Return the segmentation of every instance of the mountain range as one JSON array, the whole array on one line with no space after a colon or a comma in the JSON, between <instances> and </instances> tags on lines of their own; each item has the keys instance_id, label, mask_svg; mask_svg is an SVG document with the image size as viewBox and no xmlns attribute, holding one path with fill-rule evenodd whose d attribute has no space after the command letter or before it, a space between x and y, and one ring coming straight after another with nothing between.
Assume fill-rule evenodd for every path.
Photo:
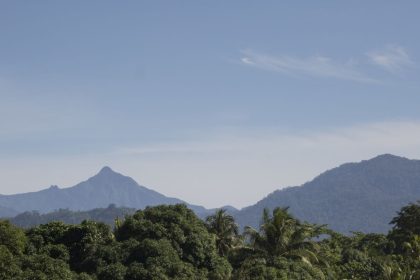
<instances>
[{"instance_id":1,"label":"mountain range","mask_svg":"<svg viewBox=\"0 0 420 280\"><path fill-rule=\"evenodd\" d=\"M420 160L412 160L388 154L384 154L371 159L356 163L347 163L325 172L301 186L283 188L275 191L253 205L238 210L230 206L225 206L228 212L234 216L238 224L242 227L246 225L258 227L262 213L264 208L289 207L291 213L299 219L313 223L326 224L332 229L344 233L348 233L352 231L371 232L387 232L390 228L389 223L399 209L409 203L420 199ZM160 204L170 204L185 203L201 218L213 213L215 209L207 209L203 207L189 204L179 199L168 197L136 183L133 179L115 172L108 167L104 167L98 174L73 187L61 189L55 186L36 192L11 195L0 195L0 216L11 217L22 212L36 210L42 214L61 209L80 211L106 207L110 204L114 204L118 207L125 207L139 209ZM56 217L61 216L57 214L41 217ZM85 215L78 213L79 218Z\"/></svg>"}]
</instances>

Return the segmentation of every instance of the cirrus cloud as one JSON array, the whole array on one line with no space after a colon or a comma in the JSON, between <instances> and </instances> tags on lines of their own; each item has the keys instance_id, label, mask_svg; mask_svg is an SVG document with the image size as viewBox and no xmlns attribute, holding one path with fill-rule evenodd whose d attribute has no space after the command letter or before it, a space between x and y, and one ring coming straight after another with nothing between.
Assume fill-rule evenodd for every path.
<instances>
[{"instance_id":1,"label":"cirrus cloud","mask_svg":"<svg viewBox=\"0 0 420 280\"><path fill-rule=\"evenodd\" d=\"M302 58L287 55L275 56L264 54L248 50L242 52L243 56L240 61L244 64L267 70L269 70L291 75L302 75L315 77L340 79L368 83L376 83L378 81L368 76L359 70L355 65L354 60L350 59L345 62L338 62L329 57L319 55Z\"/></svg>"},{"instance_id":2,"label":"cirrus cloud","mask_svg":"<svg viewBox=\"0 0 420 280\"><path fill-rule=\"evenodd\" d=\"M299 77L303 76L319 78L326 78L344 80L365 83L383 84L383 80L372 77L372 66L376 66L385 71L396 74L409 67L413 66L414 62L404 47L397 45L388 45L380 49L378 49L367 52L365 56L357 59L349 58L341 61L328 56L319 55L315 55L304 57L293 56L285 54L276 56L248 50L242 51L241 64L261 69L277 72L288 75Z\"/></svg>"},{"instance_id":3,"label":"cirrus cloud","mask_svg":"<svg viewBox=\"0 0 420 280\"><path fill-rule=\"evenodd\" d=\"M407 52L402 46L394 45L389 45L384 48L379 50L372 51L367 53L367 55L371 63L384 69L387 71L395 73L400 71L406 67L412 66L414 63Z\"/></svg>"}]
</instances>

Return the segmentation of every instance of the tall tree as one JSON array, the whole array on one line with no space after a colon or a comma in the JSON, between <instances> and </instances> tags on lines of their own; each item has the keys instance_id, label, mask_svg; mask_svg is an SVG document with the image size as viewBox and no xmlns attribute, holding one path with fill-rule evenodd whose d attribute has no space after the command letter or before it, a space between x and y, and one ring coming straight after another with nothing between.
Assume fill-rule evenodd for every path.
<instances>
[{"instance_id":1,"label":"tall tree","mask_svg":"<svg viewBox=\"0 0 420 280\"><path fill-rule=\"evenodd\" d=\"M236 224L233 216L228 214L225 209L218 209L214 214L206 218L206 222L208 230L216 236L216 244L218 251L221 256L226 256L230 249L239 244L239 232L238 225Z\"/></svg>"},{"instance_id":2,"label":"tall tree","mask_svg":"<svg viewBox=\"0 0 420 280\"><path fill-rule=\"evenodd\" d=\"M271 256L290 258L297 258L309 263L314 262L318 262L317 253L319 250L319 245L313 241L313 238L320 235L323 231L324 226L316 226L300 222L300 221L292 217L287 208L277 208L273 210L272 215L269 214L268 209L264 210L262 222L259 231L251 227L245 227L245 234L248 238L252 247L256 250L264 254Z\"/></svg>"},{"instance_id":3,"label":"tall tree","mask_svg":"<svg viewBox=\"0 0 420 280\"><path fill-rule=\"evenodd\" d=\"M415 240L420 238L420 200L416 203L412 203L404 207L399 211L397 215L390 223L393 227L389 234L389 239L396 243L396 248L397 252L402 253L408 250L413 246L411 243L416 243Z\"/></svg>"}]
</instances>

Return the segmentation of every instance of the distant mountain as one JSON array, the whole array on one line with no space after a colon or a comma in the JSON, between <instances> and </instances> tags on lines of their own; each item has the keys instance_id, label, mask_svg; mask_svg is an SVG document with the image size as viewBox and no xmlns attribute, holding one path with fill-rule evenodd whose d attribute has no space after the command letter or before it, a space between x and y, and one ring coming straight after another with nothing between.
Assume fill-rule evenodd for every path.
<instances>
[{"instance_id":1,"label":"distant mountain","mask_svg":"<svg viewBox=\"0 0 420 280\"><path fill-rule=\"evenodd\" d=\"M257 228L264 208L273 208L279 206L290 206L290 212L299 219L318 224L327 224L331 228L340 232L346 233L350 231L373 232L387 232L390 228L389 223L399 209L410 202L420 201L420 160L412 160L387 154L359 163L347 163L321 174L313 180L299 187L291 187L275 191L254 205L244 208L235 214L237 221L241 226L251 225Z\"/></svg>"},{"instance_id":2,"label":"distant mountain","mask_svg":"<svg viewBox=\"0 0 420 280\"><path fill-rule=\"evenodd\" d=\"M290 212L300 219L311 223L326 224L331 228L343 233L347 233L351 231L374 232L385 232L390 229L389 223L399 209L409 203L420 199L420 160L412 160L387 154L357 163L348 163L323 173L311 181L299 187L291 187L275 191L254 205L238 210L231 206L223 206L231 214L242 227L248 224L257 228L264 208L285 207L290 207ZM34 222L57 218L64 221L84 217L95 219L100 216L100 210L88 214L84 212L96 208L105 208L112 203L117 207L138 209L161 204L170 204L185 203L201 218L208 216L216 210L188 204L179 199L168 197L138 184L131 178L112 171L109 167L104 167L98 174L85 181L80 183L73 187L61 189L55 186L36 192L11 195L0 195L0 217L12 217L19 213L36 210L40 213L26 213L20 216L21 221ZM67 210L80 211L76 213L71 213ZM110 215L107 220L112 220L114 216ZM114 210L106 213L118 213ZM54 212L47 215L39 215L50 212Z\"/></svg>"},{"instance_id":3,"label":"distant mountain","mask_svg":"<svg viewBox=\"0 0 420 280\"><path fill-rule=\"evenodd\" d=\"M133 214L139 209L123 207L118 207L114 204L110 204L107 208L97 208L85 211L72 211L68 209L60 209L44 214L42 214L37 211L27 211L10 218L8 218L13 224L23 228L28 228L54 221L60 221L69 224L79 224L85 220L91 220L105 223L111 226L115 225L115 219L122 219L127 215ZM231 206L225 206L220 208L226 209L230 213L234 213L238 211L237 209ZM207 215L212 213L217 209L208 209L205 214ZM203 214L201 218L205 217Z\"/></svg>"},{"instance_id":4,"label":"distant mountain","mask_svg":"<svg viewBox=\"0 0 420 280\"><path fill-rule=\"evenodd\" d=\"M111 226L114 226L115 220L116 218L122 219L127 215L131 215L137 210L133 208L120 207L116 207L113 203L106 208L96 208L91 210L85 211L73 211L66 209L60 209L56 211L45 214L41 214L35 211L21 213L14 217L9 219L12 223L20 227L24 228L28 228L42 224L45 224L54 221L61 221L67 224L80 224L84 220L92 220L105 223Z\"/></svg>"},{"instance_id":5,"label":"distant mountain","mask_svg":"<svg viewBox=\"0 0 420 280\"><path fill-rule=\"evenodd\" d=\"M61 189L55 186L36 192L26 193L11 195L0 195L0 216L6 217L27 211L38 211L41 213L45 213L60 209L67 209L76 211L89 210L96 208L106 207L111 204L118 206L140 209L150 206L162 204L173 204L184 203L193 210L200 216L205 216L212 211L200 206L192 205L186 203L180 199L168 197L138 184L131 178L120 174L107 167L103 167L98 174L72 187Z\"/></svg>"},{"instance_id":6,"label":"distant mountain","mask_svg":"<svg viewBox=\"0 0 420 280\"><path fill-rule=\"evenodd\" d=\"M19 212L16 211L16 210L9 208L1 206L0 207L0 217L12 217L18 214Z\"/></svg>"}]
</instances>

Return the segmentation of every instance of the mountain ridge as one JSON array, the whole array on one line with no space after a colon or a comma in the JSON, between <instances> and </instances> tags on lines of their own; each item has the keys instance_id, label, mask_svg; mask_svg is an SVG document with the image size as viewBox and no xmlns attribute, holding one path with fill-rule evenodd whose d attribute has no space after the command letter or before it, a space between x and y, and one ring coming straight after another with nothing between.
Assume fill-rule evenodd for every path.
<instances>
[{"instance_id":1,"label":"mountain ridge","mask_svg":"<svg viewBox=\"0 0 420 280\"><path fill-rule=\"evenodd\" d=\"M60 188L54 185L40 191L8 195L0 195L0 205L9 212L39 211L41 213L46 213L61 209L67 209L75 211L84 211L93 209L106 207L110 204L114 204L122 207L131 207L139 209L160 204L172 204L185 203L199 215L210 211L201 206L189 204L180 199L166 196L144 186L140 185L130 177L126 176L114 171L110 167L105 166L95 175L71 187L65 188ZM2 212L0 210L0 216L5 216Z\"/></svg>"},{"instance_id":2,"label":"mountain ridge","mask_svg":"<svg viewBox=\"0 0 420 280\"><path fill-rule=\"evenodd\" d=\"M344 164L326 171L300 186L283 188L274 191L253 205L242 208L235 216L241 226L249 225L257 227L264 207L270 209L278 206L289 207L291 213L298 218L312 223L327 224L333 229L345 233L352 231L373 232L385 232L390 229L389 223L391 219L402 206L420 199L420 160L413 160L389 154L383 154L368 160Z\"/></svg>"},{"instance_id":3,"label":"mountain ridge","mask_svg":"<svg viewBox=\"0 0 420 280\"><path fill-rule=\"evenodd\" d=\"M233 216L241 227L248 225L258 227L264 208L272 209L276 207L289 207L291 213L299 219L313 223L326 224L331 228L342 233L347 233L351 231L374 232L385 232L390 229L389 223L391 219L402 206L420 199L420 160L415 160L388 154L383 154L370 159L357 162L345 163L324 172L300 186L288 187L276 190L252 205L243 208L239 210L229 205L223 206ZM110 167L105 166L95 175L69 188L61 188L54 186L35 192L11 195L0 195L0 216L11 215L27 211L37 211L42 214L62 209L68 209L74 211L85 211L97 208L104 208L111 204L118 206L139 209L160 204L171 204L186 203L201 219L212 213L218 208L208 209L201 206L191 205L180 199L166 196L146 187L140 185L132 178L113 171Z\"/></svg>"}]
</instances>

